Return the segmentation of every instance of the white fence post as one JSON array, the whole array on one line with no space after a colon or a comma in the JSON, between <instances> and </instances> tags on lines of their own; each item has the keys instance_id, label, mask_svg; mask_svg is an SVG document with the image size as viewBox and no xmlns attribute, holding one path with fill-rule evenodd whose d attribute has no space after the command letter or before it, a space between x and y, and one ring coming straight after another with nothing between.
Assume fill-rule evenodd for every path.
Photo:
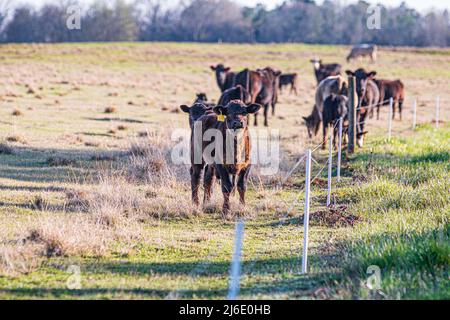
<instances>
[{"instance_id":1,"label":"white fence post","mask_svg":"<svg viewBox=\"0 0 450 320\"><path fill-rule=\"evenodd\" d=\"M341 178L341 165L342 147L342 142L343 124L343 117L341 117L339 121L339 143L338 150L337 169L337 181L340 182Z\"/></svg>"},{"instance_id":2,"label":"white fence post","mask_svg":"<svg viewBox=\"0 0 450 320\"><path fill-rule=\"evenodd\" d=\"M417 112L417 97L414 101L413 106L413 130L417 129L416 128Z\"/></svg>"},{"instance_id":3,"label":"white fence post","mask_svg":"<svg viewBox=\"0 0 450 320\"><path fill-rule=\"evenodd\" d=\"M240 287L241 259L242 242L244 229L244 223L240 218L236 223L235 235L234 252L233 254L230 275L230 280L228 298L230 300L236 300L239 293Z\"/></svg>"},{"instance_id":4,"label":"white fence post","mask_svg":"<svg viewBox=\"0 0 450 320\"><path fill-rule=\"evenodd\" d=\"M389 109L388 126L388 138L389 142L391 139L392 131L392 127L393 109L393 99L391 96L390 101Z\"/></svg>"},{"instance_id":5,"label":"white fence post","mask_svg":"<svg viewBox=\"0 0 450 320\"><path fill-rule=\"evenodd\" d=\"M327 206L328 208L331 204L331 198L332 180L332 176L333 152L333 136L334 132L330 132L329 141L329 147L328 166L328 182L327 201ZM331 127L331 131L335 131L333 127Z\"/></svg>"},{"instance_id":6,"label":"white fence post","mask_svg":"<svg viewBox=\"0 0 450 320\"><path fill-rule=\"evenodd\" d=\"M303 220L304 228L304 237L303 248L302 269L302 273L305 274L307 273L307 266L308 244L309 221L310 201L310 191L311 169L311 158L312 156L311 149L308 149L306 153L306 166L305 189L305 199L304 222Z\"/></svg>"},{"instance_id":7,"label":"white fence post","mask_svg":"<svg viewBox=\"0 0 450 320\"><path fill-rule=\"evenodd\" d=\"M439 127L439 123L440 109L440 96L437 96L436 101L436 129L440 128Z\"/></svg>"}]
</instances>

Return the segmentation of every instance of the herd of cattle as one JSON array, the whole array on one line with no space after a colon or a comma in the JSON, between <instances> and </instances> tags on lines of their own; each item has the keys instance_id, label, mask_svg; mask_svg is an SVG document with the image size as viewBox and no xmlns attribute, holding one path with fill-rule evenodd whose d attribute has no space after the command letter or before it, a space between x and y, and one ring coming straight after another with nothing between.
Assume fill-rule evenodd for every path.
<instances>
[{"instance_id":1,"label":"herd of cattle","mask_svg":"<svg viewBox=\"0 0 450 320\"><path fill-rule=\"evenodd\" d=\"M226 216L230 211L230 197L237 187L241 203L245 204L246 184L250 168L250 142L248 130L249 115L254 114L254 126L258 125L257 114L261 108L264 115L264 125L268 126L269 108L275 115L275 108L278 101L278 96L284 86L290 86L293 93L298 93L298 73L285 74L270 67L254 70L245 69L237 73L222 64L210 67L214 72L221 95L217 104L209 103L205 94L198 94L192 106L182 105L181 110L189 114L189 123L192 131L191 142L191 176L192 200L195 205L199 205L199 189L201 177L204 171L204 204L208 203L211 195L214 178L220 180L224 200L222 212ZM328 127L335 124L340 118L344 118L344 127L348 127L347 120L349 87L345 77L341 75L342 69L341 64L324 64L318 59L312 59L317 85L315 95L315 104L310 115L304 119L310 137L317 134L321 123L323 128L323 142L325 142ZM358 146L363 147L364 127L367 115L372 118L376 107L378 120L381 107L388 104L391 97L394 102L393 118L397 104L401 121L404 96L404 84L399 80L388 80L376 79L376 71L368 72L361 67L355 71L346 70L346 74L355 78L356 84L355 101L357 101L357 119L356 132ZM202 155L200 161L194 161L194 127L196 123L200 125L202 135L209 129L215 129L223 133L224 141L216 147L221 149L222 159L225 159L228 145L233 145L234 162L231 163L207 159ZM241 132L239 142L225 133L228 130ZM375 56L373 45L371 55L365 46L361 55L370 55L373 61ZM354 58L358 53L355 46L347 59ZM203 140L201 144L201 151L208 146ZM243 155L238 159L238 154Z\"/></svg>"}]
</instances>

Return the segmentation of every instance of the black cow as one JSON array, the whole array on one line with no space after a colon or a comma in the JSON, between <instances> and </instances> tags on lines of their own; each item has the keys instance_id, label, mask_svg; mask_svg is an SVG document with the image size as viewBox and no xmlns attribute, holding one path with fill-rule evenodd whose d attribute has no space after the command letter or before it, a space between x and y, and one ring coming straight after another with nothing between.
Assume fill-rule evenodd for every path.
<instances>
[{"instance_id":1,"label":"black cow","mask_svg":"<svg viewBox=\"0 0 450 320\"><path fill-rule=\"evenodd\" d=\"M316 58L311 60L310 60L314 67L314 70L316 78L318 85L321 81L330 76L336 76L341 74L342 67L341 65L336 63L330 64L324 64L323 65L322 60Z\"/></svg>"},{"instance_id":2,"label":"black cow","mask_svg":"<svg viewBox=\"0 0 450 320\"><path fill-rule=\"evenodd\" d=\"M289 86L290 84L290 93L294 92L297 96L298 92L297 89L298 75L297 73L294 73L290 74L281 74L279 78L279 89L281 94L282 88L285 86Z\"/></svg>"}]
</instances>

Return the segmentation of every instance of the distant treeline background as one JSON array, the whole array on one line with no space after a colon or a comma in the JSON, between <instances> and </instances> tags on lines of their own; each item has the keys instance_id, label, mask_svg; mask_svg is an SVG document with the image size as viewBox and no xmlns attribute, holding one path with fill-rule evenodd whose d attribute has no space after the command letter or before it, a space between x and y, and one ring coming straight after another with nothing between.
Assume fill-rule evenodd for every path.
<instances>
[{"instance_id":1,"label":"distant treeline background","mask_svg":"<svg viewBox=\"0 0 450 320\"><path fill-rule=\"evenodd\" d=\"M70 30L66 27L67 7L77 1L66 0L48 3L38 9L30 5L11 5L11 1L0 0L0 42L70 42L101 41L146 41L245 42L253 43L286 42L296 42L326 44L342 44L373 43L381 45L410 46L438 46L442 47L450 45L450 20L448 11L435 11L422 14L404 4L394 8L381 7L381 30L370 30L366 27L368 3L361 1L355 4L342 6L333 1L324 1L320 6L311 0L288 0L271 10L261 5L253 7L245 7L228 0L203 0L181 1L176 5L167 6L166 1L152 0L138 0L131 2L120 0L110 1L98 0L82 8L81 30Z\"/></svg>"}]
</instances>

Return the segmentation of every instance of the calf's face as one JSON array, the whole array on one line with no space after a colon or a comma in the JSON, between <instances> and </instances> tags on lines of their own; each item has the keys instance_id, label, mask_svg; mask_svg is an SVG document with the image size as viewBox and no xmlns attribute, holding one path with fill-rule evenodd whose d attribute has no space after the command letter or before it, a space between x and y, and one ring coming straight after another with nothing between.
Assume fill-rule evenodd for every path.
<instances>
[{"instance_id":1,"label":"calf's face","mask_svg":"<svg viewBox=\"0 0 450 320\"><path fill-rule=\"evenodd\" d=\"M212 111L212 108L207 106L202 103L193 103L195 104L190 107L186 105L181 105L180 108L182 111L189 114L189 124L191 128L192 129L194 125L194 122L198 120L204 115L208 112Z\"/></svg>"},{"instance_id":2,"label":"calf's face","mask_svg":"<svg viewBox=\"0 0 450 320\"><path fill-rule=\"evenodd\" d=\"M313 135L314 132L315 134L315 123L313 115L311 115L307 117L303 117L303 118L305 122L306 128L307 126L308 137L311 139Z\"/></svg>"},{"instance_id":3,"label":"calf's face","mask_svg":"<svg viewBox=\"0 0 450 320\"><path fill-rule=\"evenodd\" d=\"M367 87L368 81L374 79L375 75L377 74L376 71L366 72L364 69L360 68L353 72L349 70L345 71L347 75L352 76L356 78L355 83L356 81L356 91L359 98L359 101L362 102L365 97L367 91Z\"/></svg>"},{"instance_id":4,"label":"calf's face","mask_svg":"<svg viewBox=\"0 0 450 320\"><path fill-rule=\"evenodd\" d=\"M248 127L248 115L258 112L262 105L256 104L251 104L247 107L241 100L235 100L230 102L227 106L218 106L214 107L214 112L219 115L223 115L226 117L225 121L227 128L235 130L240 129L244 129Z\"/></svg>"},{"instance_id":5,"label":"calf's face","mask_svg":"<svg viewBox=\"0 0 450 320\"><path fill-rule=\"evenodd\" d=\"M216 74L217 78L221 80L221 81L225 81L226 74L230 71L230 68L228 67L226 67L222 64L218 64L218 65L210 67L212 71L214 71Z\"/></svg>"}]
</instances>

